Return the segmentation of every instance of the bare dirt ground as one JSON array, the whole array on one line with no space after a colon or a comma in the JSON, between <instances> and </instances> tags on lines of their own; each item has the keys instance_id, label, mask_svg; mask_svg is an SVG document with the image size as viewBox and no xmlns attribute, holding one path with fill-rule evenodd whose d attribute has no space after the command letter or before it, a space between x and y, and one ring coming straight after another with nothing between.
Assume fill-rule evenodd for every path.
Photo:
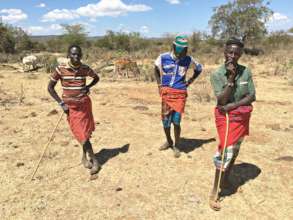
<instances>
[{"instance_id":1,"label":"bare dirt ground","mask_svg":"<svg viewBox=\"0 0 293 220\"><path fill-rule=\"evenodd\" d=\"M213 212L208 205L208 197L214 177L214 168L212 157L217 145L217 139L213 116L214 99L209 84L209 74L216 66L207 66L201 78L190 87L186 111L182 123L182 154L179 159L175 159L171 150L160 152L157 148L165 141L160 120L160 101L155 83L122 80L114 81L102 78L99 84L92 90L91 95L96 123L96 130L93 134L92 141L94 149L102 167L97 179L90 181L88 171L80 165L81 148L71 135L65 117L62 121L33 181L29 180L35 166L61 113L56 103L52 101L47 92L48 75L42 72L22 73L17 69L2 64L0 71L0 128L1 136L0 167L1 171L0 182L0 219L179 219L293 219L293 100L293 87L289 85L288 80L281 76L267 75L262 71L268 67L263 61L252 65L257 92L257 100L251 120L251 134L243 143L231 180L238 188L236 192L232 192L223 198L221 212Z\"/></svg>"}]
</instances>

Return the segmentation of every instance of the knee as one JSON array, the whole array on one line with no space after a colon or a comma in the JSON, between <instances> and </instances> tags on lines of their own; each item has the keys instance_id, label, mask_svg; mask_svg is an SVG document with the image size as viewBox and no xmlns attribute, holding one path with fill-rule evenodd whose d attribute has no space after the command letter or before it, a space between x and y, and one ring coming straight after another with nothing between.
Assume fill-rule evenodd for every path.
<instances>
[{"instance_id":1,"label":"knee","mask_svg":"<svg viewBox=\"0 0 293 220\"><path fill-rule=\"evenodd\" d=\"M180 128L181 116L181 114L177 112L174 112L172 116L172 121L175 127L176 126Z\"/></svg>"},{"instance_id":2,"label":"knee","mask_svg":"<svg viewBox=\"0 0 293 220\"><path fill-rule=\"evenodd\" d=\"M86 140L83 142L81 142L82 146L87 147L91 145L90 141L88 140L90 139Z\"/></svg>"}]
</instances>

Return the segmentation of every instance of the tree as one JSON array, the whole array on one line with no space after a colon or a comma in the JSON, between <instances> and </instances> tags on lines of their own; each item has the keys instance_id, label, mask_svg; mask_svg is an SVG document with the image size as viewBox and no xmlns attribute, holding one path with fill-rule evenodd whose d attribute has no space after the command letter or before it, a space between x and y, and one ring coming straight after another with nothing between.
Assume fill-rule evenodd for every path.
<instances>
[{"instance_id":1,"label":"tree","mask_svg":"<svg viewBox=\"0 0 293 220\"><path fill-rule=\"evenodd\" d=\"M12 29L8 26L0 22L0 52L7 53L14 53L15 51L15 39L13 35Z\"/></svg>"},{"instance_id":2,"label":"tree","mask_svg":"<svg viewBox=\"0 0 293 220\"><path fill-rule=\"evenodd\" d=\"M62 36L61 39L65 44L67 48L69 45L76 44L81 46L85 44L86 42L87 33L85 31L84 27L80 24L71 25L65 24L60 25L63 27L65 32Z\"/></svg>"},{"instance_id":3,"label":"tree","mask_svg":"<svg viewBox=\"0 0 293 220\"><path fill-rule=\"evenodd\" d=\"M290 33L293 33L293 27L291 28L286 32Z\"/></svg>"},{"instance_id":4,"label":"tree","mask_svg":"<svg viewBox=\"0 0 293 220\"><path fill-rule=\"evenodd\" d=\"M214 13L210 19L209 22L212 31L212 35L220 39L226 39L232 36L238 37L242 37L246 34L247 40L255 40L259 39L264 36L267 31L265 25L269 18L273 13L271 9L269 9L269 2L264 2L264 0L235 0L227 3L218 7L214 8Z\"/></svg>"},{"instance_id":5,"label":"tree","mask_svg":"<svg viewBox=\"0 0 293 220\"><path fill-rule=\"evenodd\" d=\"M15 47L16 51L31 50L33 47L33 43L29 37L26 33L25 31L18 27L14 27L16 28L13 28L13 33L15 40Z\"/></svg>"}]
</instances>

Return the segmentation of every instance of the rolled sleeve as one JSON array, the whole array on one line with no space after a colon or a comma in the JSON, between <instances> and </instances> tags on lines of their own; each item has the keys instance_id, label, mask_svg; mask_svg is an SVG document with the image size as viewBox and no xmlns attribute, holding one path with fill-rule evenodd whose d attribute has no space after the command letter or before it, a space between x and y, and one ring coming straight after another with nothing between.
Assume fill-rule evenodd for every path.
<instances>
[{"instance_id":1,"label":"rolled sleeve","mask_svg":"<svg viewBox=\"0 0 293 220\"><path fill-rule=\"evenodd\" d=\"M255 101L256 99L256 92L254 84L252 77L251 71L248 69L247 68L248 80L247 78L248 86L248 91L249 95L253 97Z\"/></svg>"},{"instance_id":2,"label":"rolled sleeve","mask_svg":"<svg viewBox=\"0 0 293 220\"><path fill-rule=\"evenodd\" d=\"M87 71L87 76L94 78L98 78L98 74L92 69L90 67L88 73Z\"/></svg>"},{"instance_id":3,"label":"rolled sleeve","mask_svg":"<svg viewBox=\"0 0 293 220\"><path fill-rule=\"evenodd\" d=\"M211 75L210 80L215 96L217 96L221 94L223 90L224 86L222 82L219 77L217 72L216 72L212 74Z\"/></svg>"},{"instance_id":4,"label":"rolled sleeve","mask_svg":"<svg viewBox=\"0 0 293 220\"><path fill-rule=\"evenodd\" d=\"M154 63L154 65L158 67L159 69L161 66L161 56L158 56Z\"/></svg>"},{"instance_id":5,"label":"rolled sleeve","mask_svg":"<svg viewBox=\"0 0 293 220\"><path fill-rule=\"evenodd\" d=\"M53 81L57 82L61 77L61 72L59 68L60 67L56 67L53 73L51 74L50 79Z\"/></svg>"}]
</instances>

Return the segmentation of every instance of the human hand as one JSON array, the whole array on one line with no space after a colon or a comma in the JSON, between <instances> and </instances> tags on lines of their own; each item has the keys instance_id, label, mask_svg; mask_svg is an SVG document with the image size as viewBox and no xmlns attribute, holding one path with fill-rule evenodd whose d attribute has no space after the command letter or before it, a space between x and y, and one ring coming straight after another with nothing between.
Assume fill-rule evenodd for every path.
<instances>
[{"instance_id":1,"label":"human hand","mask_svg":"<svg viewBox=\"0 0 293 220\"><path fill-rule=\"evenodd\" d=\"M90 88L87 86L85 86L81 91L82 93L87 95L88 94L90 93Z\"/></svg>"},{"instance_id":2,"label":"human hand","mask_svg":"<svg viewBox=\"0 0 293 220\"><path fill-rule=\"evenodd\" d=\"M160 96L161 94L161 85L158 85L158 92Z\"/></svg>"},{"instance_id":3,"label":"human hand","mask_svg":"<svg viewBox=\"0 0 293 220\"><path fill-rule=\"evenodd\" d=\"M67 105L62 101L60 104L60 105L62 109L66 115L69 115L69 109L68 105Z\"/></svg>"},{"instance_id":4,"label":"human hand","mask_svg":"<svg viewBox=\"0 0 293 220\"><path fill-rule=\"evenodd\" d=\"M228 112L236 108L237 107L235 103L230 103L228 104L223 106L219 106L219 110L222 112Z\"/></svg>"},{"instance_id":5,"label":"human hand","mask_svg":"<svg viewBox=\"0 0 293 220\"><path fill-rule=\"evenodd\" d=\"M233 62L232 60L229 60L225 63L226 69L229 73L229 79L232 81L234 81L236 76L236 66Z\"/></svg>"}]
</instances>

